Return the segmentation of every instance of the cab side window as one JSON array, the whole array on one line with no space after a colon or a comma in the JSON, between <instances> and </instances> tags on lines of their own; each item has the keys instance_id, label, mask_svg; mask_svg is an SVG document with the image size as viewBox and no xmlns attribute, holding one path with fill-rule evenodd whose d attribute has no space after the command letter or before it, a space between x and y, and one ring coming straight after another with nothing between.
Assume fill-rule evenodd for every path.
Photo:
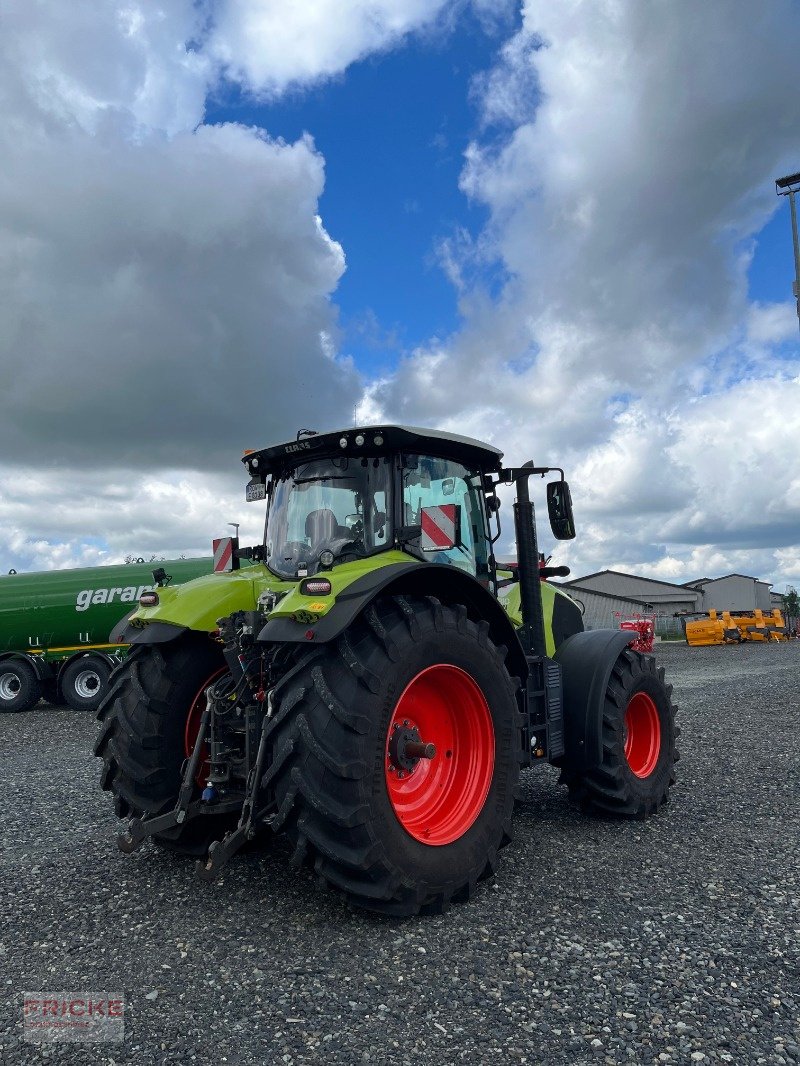
<instances>
[{"instance_id":1,"label":"cab side window","mask_svg":"<svg viewBox=\"0 0 800 1066\"><path fill-rule=\"evenodd\" d=\"M488 549L479 472L470 470L452 461L426 456L406 456L403 493L404 521L406 525L419 525L421 521L421 510L426 507L456 504L460 511L460 547L424 553L428 561L453 565L475 576L479 576L488 572Z\"/></svg>"}]
</instances>

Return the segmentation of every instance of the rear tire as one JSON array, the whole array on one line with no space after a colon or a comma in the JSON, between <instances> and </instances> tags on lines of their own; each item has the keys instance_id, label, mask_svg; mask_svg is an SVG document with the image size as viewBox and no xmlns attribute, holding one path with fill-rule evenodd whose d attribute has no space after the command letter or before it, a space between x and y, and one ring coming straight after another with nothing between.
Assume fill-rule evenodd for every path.
<instances>
[{"instance_id":1,"label":"rear tire","mask_svg":"<svg viewBox=\"0 0 800 1066\"><path fill-rule=\"evenodd\" d=\"M306 653L276 688L274 716L269 729L273 760L262 782L276 794L277 814L273 828L285 831L295 845L294 864L311 863L322 883L340 889L352 905L399 916L443 912L450 904L471 898L479 881L495 873L500 849L511 840L511 817L521 749L521 720L515 695L517 685L504 666L505 650L490 642L487 624L469 621L465 607L444 605L431 596L421 601L395 597L377 601L333 644ZM392 735L407 717L411 729L415 718L422 731L436 731L436 755L404 769L402 781L392 777ZM413 801L404 807L403 789L408 788ZM437 843L425 843L427 829Z\"/></svg>"},{"instance_id":2,"label":"rear tire","mask_svg":"<svg viewBox=\"0 0 800 1066\"><path fill-rule=\"evenodd\" d=\"M182 768L187 755L187 723L211 680L225 671L222 650L206 637L194 635L159 645L134 645L125 660L111 673L108 692L97 715L103 724L93 752L105 761L100 787L113 793L116 814L121 818L160 814L170 810L176 802L182 778ZM210 813L151 838L171 850L193 855L203 855L212 841L221 838L231 825L231 817Z\"/></svg>"},{"instance_id":3,"label":"rear tire","mask_svg":"<svg viewBox=\"0 0 800 1066\"><path fill-rule=\"evenodd\" d=\"M0 713L16 713L28 711L38 703L42 694L41 684L32 666L22 659L16 660L12 659L0 663Z\"/></svg>"},{"instance_id":4,"label":"rear tire","mask_svg":"<svg viewBox=\"0 0 800 1066\"><path fill-rule=\"evenodd\" d=\"M61 677L60 686L64 702L74 711L97 711L106 693L111 668L105 661L93 656L83 656L68 664Z\"/></svg>"},{"instance_id":5,"label":"rear tire","mask_svg":"<svg viewBox=\"0 0 800 1066\"><path fill-rule=\"evenodd\" d=\"M675 723L675 708L671 700L672 686L664 682L664 668L657 668L653 657L634 652L625 648L616 660L606 692L602 714L602 755L599 763L585 772L562 771L561 782L569 787L570 800L585 811L608 816L646 818L667 802L669 790L675 781L674 763L680 758L675 745L680 732Z\"/></svg>"}]
</instances>

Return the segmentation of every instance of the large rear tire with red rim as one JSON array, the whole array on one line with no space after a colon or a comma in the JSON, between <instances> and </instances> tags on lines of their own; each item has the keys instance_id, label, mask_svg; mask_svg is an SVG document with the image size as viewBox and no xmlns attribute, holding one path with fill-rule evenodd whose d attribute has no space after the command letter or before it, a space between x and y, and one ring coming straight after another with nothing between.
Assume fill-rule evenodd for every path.
<instances>
[{"instance_id":1,"label":"large rear tire with red rim","mask_svg":"<svg viewBox=\"0 0 800 1066\"><path fill-rule=\"evenodd\" d=\"M669 800L669 790L675 781L675 763L679 757L675 744L680 731L675 722L675 707L671 701L672 686L664 681L664 668L657 667L654 658L626 648L618 657L612 670L602 709L602 751L599 763L581 772L563 771L561 781L568 786L571 800L584 810L603 815L645 819Z\"/></svg>"},{"instance_id":2,"label":"large rear tire with red rim","mask_svg":"<svg viewBox=\"0 0 800 1066\"><path fill-rule=\"evenodd\" d=\"M116 814L122 818L161 814L170 810L177 800L184 764L197 733L205 687L225 670L221 647L203 634L191 634L162 645L134 645L124 660L110 675L108 692L97 713L102 726L93 751L104 763L100 786L113 794ZM152 837L154 841L168 849L191 855L204 855L210 843L221 838L237 819L216 814L211 807L208 815Z\"/></svg>"},{"instance_id":3,"label":"large rear tire with red rim","mask_svg":"<svg viewBox=\"0 0 800 1066\"><path fill-rule=\"evenodd\" d=\"M377 601L335 643L304 653L273 694L275 711L269 730L273 758L263 785L273 791L278 811L272 827L286 832L295 845L294 862L311 864L322 883L342 891L352 905L388 914L438 913L472 895L479 881L495 873L501 848L509 842L521 747L521 721L515 693L518 685L504 665L505 650L491 642L487 623L471 621L464 606L443 604L432 597L411 600L398 596Z\"/></svg>"}]
</instances>

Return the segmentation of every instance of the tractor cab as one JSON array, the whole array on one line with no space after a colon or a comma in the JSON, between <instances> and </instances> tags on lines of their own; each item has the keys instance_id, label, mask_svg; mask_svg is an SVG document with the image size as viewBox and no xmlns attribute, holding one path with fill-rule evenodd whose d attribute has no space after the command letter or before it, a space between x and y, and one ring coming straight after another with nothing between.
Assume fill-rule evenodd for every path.
<instances>
[{"instance_id":1,"label":"tractor cab","mask_svg":"<svg viewBox=\"0 0 800 1066\"><path fill-rule=\"evenodd\" d=\"M247 499L269 499L263 558L270 572L285 580L300 579L390 550L401 550L419 560L454 566L488 585L495 578L489 515L497 511L487 506L487 493L493 498L502 452L470 438L407 427L382 426L301 437L294 442L246 454L243 460L251 475Z\"/></svg>"}]
</instances>

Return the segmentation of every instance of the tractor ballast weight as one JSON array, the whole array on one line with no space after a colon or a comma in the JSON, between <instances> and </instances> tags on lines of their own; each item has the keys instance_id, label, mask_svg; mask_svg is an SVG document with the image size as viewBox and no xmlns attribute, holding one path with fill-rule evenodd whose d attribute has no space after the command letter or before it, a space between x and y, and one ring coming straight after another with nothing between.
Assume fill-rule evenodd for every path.
<instances>
[{"instance_id":1,"label":"tractor ballast weight","mask_svg":"<svg viewBox=\"0 0 800 1066\"><path fill-rule=\"evenodd\" d=\"M529 478L558 474L546 487L550 527L558 540L575 536L569 487L558 467L503 467L499 450L469 438L393 425L311 435L245 455L248 500L267 500L265 542L252 548L218 544L214 555L231 560L230 571L149 595L116 635L132 645L128 660L115 671L95 750L104 760L103 787L114 792L118 814L131 820L118 845L128 853L148 839L197 856L200 878L212 879L243 843L268 827L289 837L297 864L311 863L321 883L340 889L354 905L397 916L438 911L471 896L478 881L494 873L500 849L509 842L519 771L544 760L560 767L572 799L589 811L642 818L666 802L677 752L671 690L651 660L628 649L632 634L613 631L584 632L579 610L541 567ZM496 563L493 546L501 534L496 487L513 484L517 564L506 569ZM241 572L233 564L236 554L254 564Z\"/></svg>"}]
</instances>

